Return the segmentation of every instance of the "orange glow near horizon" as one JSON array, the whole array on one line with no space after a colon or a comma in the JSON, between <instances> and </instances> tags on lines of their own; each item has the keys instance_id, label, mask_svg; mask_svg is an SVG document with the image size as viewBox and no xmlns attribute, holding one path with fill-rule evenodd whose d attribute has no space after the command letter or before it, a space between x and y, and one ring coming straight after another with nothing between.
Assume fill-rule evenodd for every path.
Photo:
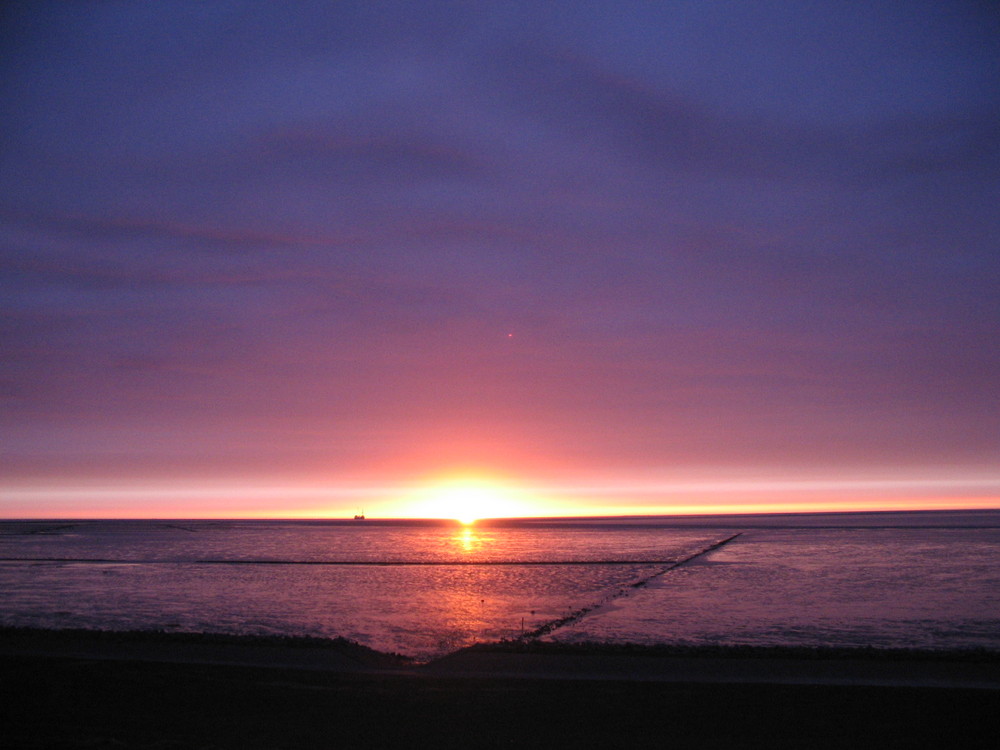
<instances>
[{"instance_id":1,"label":"orange glow near horizon","mask_svg":"<svg viewBox=\"0 0 1000 750\"><path fill-rule=\"evenodd\" d=\"M349 519L363 506L369 518L452 518L467 524L486 518L675 515L983 509L1000 509L1000 476L983 476L894 478L701 480L623 483L601 482L573 484L543 483L529 484L477 474L445 474L414 482L385 485L366 483L322 484L168 481L146 484L106 483L0 486L0 518L276 518Z\"/></svg>"}]
</instances>

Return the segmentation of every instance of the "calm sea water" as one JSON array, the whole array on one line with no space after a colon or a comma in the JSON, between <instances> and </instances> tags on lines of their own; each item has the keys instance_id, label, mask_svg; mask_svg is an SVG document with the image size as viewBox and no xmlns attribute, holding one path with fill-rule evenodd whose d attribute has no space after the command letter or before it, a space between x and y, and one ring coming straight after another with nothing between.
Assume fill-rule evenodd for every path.
<instances>
[{"instance_id":1,"label":"calm sea water","mask_svg":"<svg viewBox=\"0 0 1000 750\"><path fill-rule=\"evenodd\" d=\"M969 513L873 514L540 522L462 527L450 523L210 521L173 522L137 521L0 522L0 624L52 627L138 628L235 633L343 636L376 648L428 659L474 642L516 637L583 609L587 614L542 636L548 640L704 644L916 646L926 648L1000 647L1000 511ZM676 568L674 564L737 532L739 537Z\"/></svg>"}]
</instances>

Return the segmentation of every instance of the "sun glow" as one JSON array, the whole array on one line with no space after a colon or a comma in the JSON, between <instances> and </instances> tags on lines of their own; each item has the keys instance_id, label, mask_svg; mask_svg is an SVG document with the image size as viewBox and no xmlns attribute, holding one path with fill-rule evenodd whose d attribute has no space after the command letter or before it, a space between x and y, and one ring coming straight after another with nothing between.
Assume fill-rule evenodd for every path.
<instances>
[{"instance_id":1,"label":"sun glow","mask_svg":"<svg viewBox=\"0 0 1000 750\"><path fill-rule=\"evenodd\" d=\"M418 498L410 507L410 513L417 517L454 519L465 525L469 525L480 519L511 517L530 515L530 509L518 491L494 481L462 478L443 481L421 491Z\"/></svg>"}]
</instances>

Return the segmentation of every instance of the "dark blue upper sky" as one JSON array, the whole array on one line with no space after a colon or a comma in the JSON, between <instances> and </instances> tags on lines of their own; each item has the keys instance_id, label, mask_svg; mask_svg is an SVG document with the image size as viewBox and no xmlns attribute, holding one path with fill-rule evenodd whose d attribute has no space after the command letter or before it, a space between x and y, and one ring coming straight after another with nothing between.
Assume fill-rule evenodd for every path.
<instances>
[{"instance_id":1,"label":"dark blue upper sky","mask_svg":"<svg viewBox=\"0 0 1000 750\"><path fill-rule=\"evenodd\" d=\"M116 476L259 475L395 478L458 465L529 476L656 476L694 466L768 471L997 470L1000 465L1000 12L992 2L700 2L653 3L39 2L5 4L0 35L0 304L2 473L26 479Z\"/></svg>"}]
</instances>

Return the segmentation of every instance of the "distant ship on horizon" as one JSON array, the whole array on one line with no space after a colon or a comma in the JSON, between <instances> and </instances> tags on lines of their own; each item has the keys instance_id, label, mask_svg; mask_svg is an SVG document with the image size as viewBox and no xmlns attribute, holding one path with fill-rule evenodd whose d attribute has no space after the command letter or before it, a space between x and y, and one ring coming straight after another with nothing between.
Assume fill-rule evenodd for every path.
<instances>
[{"instance_id":1,"label":"distant ship on horizon","mask_svg":"<svg viewBox=\"0 0 1000 750\"><path fill-rule=\"evenodd\" d=\"M366 520L366 518L363 509L359 512L360 513L354 515L353 520Z\"/></svg>"}]
</instances>

